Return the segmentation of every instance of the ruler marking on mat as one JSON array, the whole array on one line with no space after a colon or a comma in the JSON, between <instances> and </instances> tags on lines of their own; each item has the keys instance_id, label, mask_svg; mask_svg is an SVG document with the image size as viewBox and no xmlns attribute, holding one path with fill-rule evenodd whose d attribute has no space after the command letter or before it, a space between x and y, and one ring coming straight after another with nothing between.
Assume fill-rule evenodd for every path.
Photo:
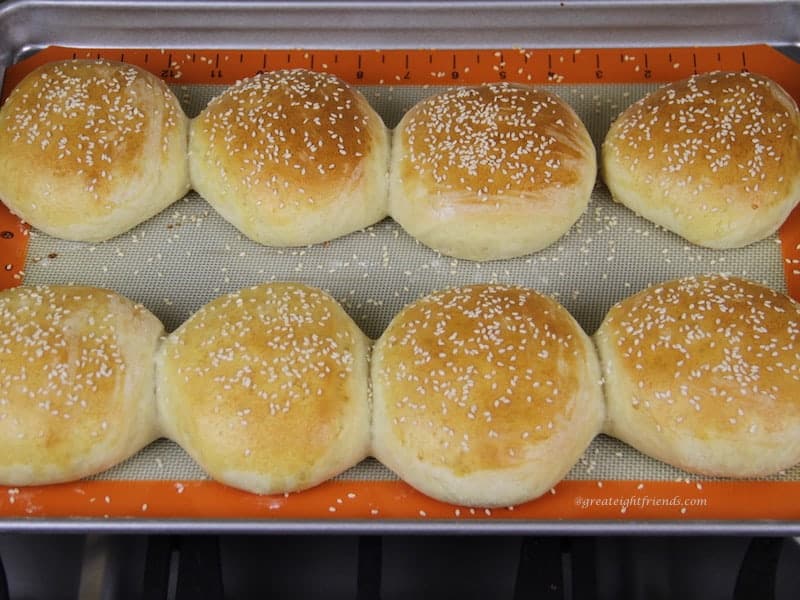
<instances>
[{"instance_id":1,"label":"ruler marking on mat","mask_svg":"<svg viewBox=\"0 0 800 600\"><path fill-rule=\"evenodd\" d=\"M765 46L734 46L730 47L666 48L535 49L527 48L468 49L395 49L370 51L337 49L315 49L309 61L313 69L319 65L348 82L366 85L378 85L390 81L403 85L433 85L453 82L469 85L501 80L524 83L592 83L601 80L605 83L647 83L671 81L711 69L760 72L778 81L796 98L800 98L800 77L795 76L798 65L775 50ZM3 90L6 95L26 72L27 66L58 59L103 57L138 65L174 83L179 77L182 84L205 83L230 83L266 70L308 65L309 50L297 49L236 50L232 51L195 50L161 49L83 49L51 47L7 69ZM162 75L161 67L150 63L149 57L152 52L169 53L172 59ZM581 51L594 56L594 60L579 60Z\"/></svg>"}]
</instances>

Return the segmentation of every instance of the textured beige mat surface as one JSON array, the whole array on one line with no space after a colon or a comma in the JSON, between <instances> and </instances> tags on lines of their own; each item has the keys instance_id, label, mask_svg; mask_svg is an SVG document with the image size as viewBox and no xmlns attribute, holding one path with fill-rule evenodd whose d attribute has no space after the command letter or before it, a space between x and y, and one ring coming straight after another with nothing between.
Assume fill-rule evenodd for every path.
<instances>
[{"instance_id":1,"label":"textured beige mat surface","mask_svg":"<svg viewBox=\"0 0 800 600\"><path fill-rule=\"evenodd\" d=\"M378 337L394 315L408 302L439 288L483 282L513 283L531 287L558 298L590 334L596 329L609 307L615 302L655 282L695 273L720 272L746 276L783 292L784 288L779 242L775 237L739 250L714 251L696 247L642 219L612 201L603 183L597 182L589 209L567 235L546 250L523 258L481 264L444 257L414 241L391 219L332 242L308 248L282 249L263 247L245 238L194 192L132 231L102 244L66 242L31 232L25 283L77 283L111 288L149 307L171 332L203 304L224 293L270 280L291 280L321 287L337 298L370 338ZM567 477L571 479L625 479L670 480L687 476L682 472L645 457L617 441L601 435ZM550 88L571 104L584 121L598 148L612 120L621 110L655 86L606 84L555 86ZM205 475L177 445L162 439L96 479L201 479ZM408 87L369 87L361 89L389 126L394 126L408 107L440 88ZM174 87L189 116L195 116L224 87L195 85ZM365 461L339 478L367 480L395 478L375 460ZM798 467L775 479L800 479Z\"/></svg>"}]
</instances>

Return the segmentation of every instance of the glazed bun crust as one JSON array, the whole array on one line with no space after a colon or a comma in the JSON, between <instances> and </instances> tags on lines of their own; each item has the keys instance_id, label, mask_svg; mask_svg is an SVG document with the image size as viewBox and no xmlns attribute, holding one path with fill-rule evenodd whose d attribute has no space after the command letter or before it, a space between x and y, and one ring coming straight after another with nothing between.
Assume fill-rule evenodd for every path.
<instances>
[{"instance_id":1,"label":"glazed bun crust","mask_svg":"<svg viewBox=\"0 0 800 600\"><path fill-rule=\"evenodd\" d=\"M676 280L649 288L613 306L595 336L603 365L608 416L607 432L649 455L690 472L727 477L751 477L768 475L800 462L800 306L784 295L743 279L718 276L702 276Z\"/></svg>"},{"instance_id":2,"label":"glazed bun crust","mask_svg":"<svg viewBox=\"0 0 800 600\"><path fill-rule=\"evenodd\" d=\"M439 500L463 505L506 506L533 499L549 490L572 467L601 428L604 416L599 366L592 343L567 311L552 299L522 288L480 285L437 292L412 304L396 316L374 347L372 366L373 401L373 454L413 487Z\"/></svg>"},{"instance_id":3,"label":"glazed bun crust","mask_svg":"<svg viewBox=\"0 0 800 600\"><path fill-rule=\"evenodd\" d=\"M322 291L298 284L276 283L249 288L218 298L199 310L164 342L157 359L159 413L165 434L183 447L215 480L258 494L289 492L312 487L356 464L366 456L369 443L368 340L338 304Z\"/></svg>"},{"instance_id":4,"label":"glazed bun crust","mask_svg":"<svg viewBox=\"0 0 800 600\"><path fill-rule=\"evenodd\" d=\"M571 108L554 94L528 86L513 84L490 84L485 86L455 88L424 100L408 111L395 129L390 180L390 213L410 235L446 255L473 260L497 260L524 255L546 247L565 234L587 208L596 175L596 159L594 146L585 127Z\"/></svg>"},{"instance_id":5,"label":"glazed bun crust","mask_svg":"<svg viewBox=\"0 0 800 600\"><path fill-rule=\"evenodd\" d=\"M45 64L31 72L13 91L0 111L0 198L12 212L38 229L59 238L81 241L101 241L125 232L159 212L189 191L187 151L188 121L175 96L159 78L134 66L103 60L71 60Z\"/></svg>"},{"instance_id":6,"label":"glazed bun crust","mask_svg":"<svg viewBox=\"0 0 800 600\"><path fill-rule=\"evenodd\" d=\"M386 199L389 143L387 130L381 119L358 91L333 75L299 69L269 72L240 81L215 98L192 123L190 153L191 178L195 189L227 220L248 237L262 244L274 246L296 246L324 242L373 224L386 216Z\"/></svg>"},{"instance_id":7,"label":"glazed bun crust","mask_svg":"<svg viewBox=\"0 0 800 600\"><path fill-rule=\"evenodd\" d=\"M76 480L102 471L124 460L158 437L154 388L154 355L163 332L161 322L144 308L110 291L95 288L71 286L18 287L0 292L0 485L38 485Z\"/></svg>"},{"instance_id":8,"label":"glazed bun crust","mask_svg":"<svg viewBox=\"0 0 800 600\"><path fill-rule=\"evenodd\" d=\"M631 106L612 124L602 147L602 176L614 198L645 218L699 245L719 249L740 247L768 237L776 231L800 200L800 114L794 100L779 86L767 78L752 74L720 72L697 76L664 86Z\"/></svg>"}]
</instances>

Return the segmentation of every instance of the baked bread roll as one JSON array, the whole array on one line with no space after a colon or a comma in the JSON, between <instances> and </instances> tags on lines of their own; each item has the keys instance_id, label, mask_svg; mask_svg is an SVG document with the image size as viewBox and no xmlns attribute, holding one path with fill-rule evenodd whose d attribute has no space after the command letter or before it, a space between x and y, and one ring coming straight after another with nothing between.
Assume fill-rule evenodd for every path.
<instances>
[{"instance_id":1,"label":"baked bread roll","mask_svg":"<svg viewBox=\"0 0 800 600\"><path fill-rule=\"evenodd\" d=\"M562 479L600 430L604 417L598 360L590 340L566 310L555 301L534 291L513 287L479 285L435 293L405 308L391 323L374 347L372 366L373 402L373 455L414 487L436 499L461 505L508 506L538 497Z\"/></svg>"},{"instance_id":2,"label":"baked bread roll","mask_svg":"<svg viewBox=\"0 0 800 600\"><path fill-rule=\"evenodd\" d=\"M480 261L517 257L542 249L563 236L587 208L596 175L596 158L594 146L585 127L570 107L552 93L517 84L492 84L483 86L455 88L422 101L408 111L395 129L390 176L390 214L411 235L424 244L448 256Z\"/></svg>"},{"instance_id":3,"label":"baked bread roll","mask_svg":"<svg viewBox=\"0 0 800 600\"><path fill-rule=\"evenodd\" d=\"M602 147L602 175L614 199L649 220L698 245L719 249L741 247L770 236L776 231L800 200L800 114L793 99L775 83L764 77L752 74L719 72L697 76L664 86L631 106L612 124Z\"/></svg>"},{"instance_id":4,"label":"baked bread roll","mask_svg":"<svg viewBox=\"0 0 800 600\"><path fill-rule=\"evenodd\" d=\"M655 458L693 473L732 477L753 477L771 474L800 462L800 306L787 297L744 279L716 276L703 276L675 280L645 290L613 306L595 336L604 371L608 417L606 432Z\"/></svg>"},{"instance_id":5,"label":"baked bread roll","mask_svg":"<svg viewBox=\"0 0 800 600\"><path fill-rule=\"evenodd\" d=\"M321 291L298 284L280 283L253 287L221 297L203 307L167 338L158 355L158 406L163 429L169 437L181 445L215 480L257 494L292 492L314 486L358 463L367 455L369 443L368 340L337 302Z\"/></svg>"},{"instance_id":6,"label":"baked bread roll","mask_svg":"<svg viewBox=\"0 0 800 600\"><path fill-rule=\"evenodd\" d=\"M388 132L381 119L359 92L333 75L298 69L270 72L240 81L210 102L207 108L194 120L191 128L190 165L193 186L225 219L254 241L270 246L300 246L327 241L371 225L385 217L388 162Z\"/></svg>"},{"instance_id":7,"label":"baked bread roll","mask_svg":"<svg viewBox=\"0 0 800 600\"><path fill-rule=\"evenodd\" d=\"M175 96L159 78L134 66L102 60L71 60L46 64L34 70L16 87L0 111L0 198L12 212L38 229L59 238L82 241L101 241L125 232L159 212L186 193L189 188L187 145L188 121Z\"/></svg>"},{"instance_id":8,"label":"baked bread roll","mask_svg":"<svg viewBox=\"0 0 800 600\"><path fill-rule=\"evenodd\" d=\"M154 354L164 330L160 321L144 308L108 290L73 286L16 287L0 292L0 485L38 485L76 480L102 471L124 460L158 437L154 388Z\"/></svg>"}]
</instances>

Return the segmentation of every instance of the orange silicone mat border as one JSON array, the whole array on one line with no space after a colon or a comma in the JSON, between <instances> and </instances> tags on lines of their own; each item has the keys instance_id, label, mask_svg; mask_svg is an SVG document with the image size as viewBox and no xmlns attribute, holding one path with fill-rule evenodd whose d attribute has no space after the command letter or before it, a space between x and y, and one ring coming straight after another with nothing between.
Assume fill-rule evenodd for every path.
<instances>
[{"instance_id":1,"label":"orange silicone mat border","mask_svg":"<svg viewBox=\"0 0 800 600\"><path fill-rule=\"evenodd\" d=\"M490 519L505 520L762 520L788 521L800 519L800 482L697 482L688 480L677 482L635 481L564 481L539 499L518 506L488 509L461 507L436 501L397 481L331 481L300 493L264 496L253 495L210 481L91 481L40 487L0 488L0 517L92 518L203 519L240 519L397 520L401 519L462 520Z\"/></svg>"},{"instance_id":2,"label":"orange silicone mat border","mask_svg":"<svg viewBox=\"0 0 800 600\"><path fill-rule=\"evenodd\" d=\"M0 518L115 518L384 520L388 519L609 520L800 520L800 482L734 481L696 482L688 479L679 481L563 481L542 498L516 507L495 509L470 509L437 502L399 481L332 481L301 493L275 496L256 496L209 481L91 481L19 488L0 487ZM310 50L148 50L48 48L6 70L2 91L3 99L28 72L46 62L69 58L107 58L139 65L173 84L229 83L262 70L303 67L332 72L352 83L367 85L425 85L474 84L497 79L527 83L629 83L666 82L709 70L751 70L775 79L796 99L800 98L800 65L768 46L732 46L728 47L553 50L534 49L476 50ZM0 290L23 282L28 229L0 205ZM792 295L800 300L800 210L795 211L780 232L787 285Z\"/></svg>"}]
</instances>

